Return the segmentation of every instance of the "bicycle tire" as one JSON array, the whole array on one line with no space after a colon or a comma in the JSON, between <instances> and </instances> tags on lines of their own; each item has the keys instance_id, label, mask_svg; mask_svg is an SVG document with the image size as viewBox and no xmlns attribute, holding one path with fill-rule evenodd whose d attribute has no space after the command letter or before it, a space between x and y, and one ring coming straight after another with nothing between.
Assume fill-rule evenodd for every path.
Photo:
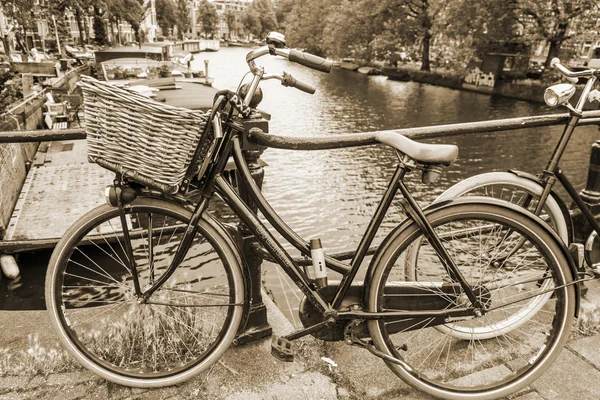
<instances>
[{"instance_id":1,"label":"bicycle tire","mask_svg":"<svg viewBox=\"0 0 600 400\"><path fill-rule=\"evenodd\" d=\"M187 380L210 367L219 359L233 341L243 316L245 287L238 255L218 229L209 220L201 219L197 225L192 246L177 270L150 298L147 303L140 303L135 296L131 271L127 269L127 259L118 208L102 205L85 214L69 229L57 245L51 257L46 278L46 302L54 328L67 351L86 368L109 381L132 387L157 387L173 385ZM157 198L141 197L125 207L133 251L142 290L147 289L167 268L179 238L191 217L191 211L179 205Z\"/></svg>"},{"instance_id":2,"label":"bicycle tire","mask_svg":"<svg viewBox=\"0 0 600 400\"><path fill-rule=\"evenodd\" d=\"M435 202L459 197L467 195L483 196L501 199L516 204L522 199L522 194L528 194L534 197L534 201L528 210L532 211L543 191L543 187L536 182L509 172L491 172L473 176L457 183L438 196ZM561 210L560 206L554 197L551 194L547 199L544 208L545 213L548 217L542 217L557 233L563 242L567 244L570 243L568 224Z\"/></svg>"},{"instance_id":3,"label":"bicycle tire","mask_svg":"<svg viewBox=\"0 0 600 400\"><path fill-rule=\"evenodd\" d=\"M389 368L407 383L437 398L452 399L494 399L504 397L526 386L544 372L557 356L567 340L575 309L575 292L572 285L561 286L573 281L567 259L556 236L532 215L512 206L502 206L474 198L428 211L427 218L437 232L442 236L444 245L465 277L473 287L480 301L490 310L481 317L451 323L475 327L479 324L492 325L511 318L504 315L514 308L521 309L519 302L546 295L541 292L539 282L550 280L554 285L553 298L544 301L543 307L525 321L519 317L520 327L486 340L473 337L469 340L457 337L446 330L438 328L448 321L429 318L399 320L390 322L369 321L369 330L376 348L388 355L400 360L402 365L386 361ZM431 255L430 264L421 274L429 277L429 281L405 282L405 285L421 287L420 291L441 304L438 309L462 307L469 303L464 294L456 290L433 250L429 246L415 222L400 225L385 239L372 263L367 301L369 312L384 312L386 302L392 301L391 286L399 286L394 280L405 272L394 270L397 260L418 240L422 256ZM491 232L498 241L508 229L512 236L525 238L526 242L515 255L525 255L529 263L526 268L507 260L499 267L492 270L481 262L486 251L481 244L489 244L490 236L484 243L480 237L485 230ZM411 300L407 297L389 305L406 307ZM474 255L479 264L469 264L468 255ZM426 297L420 296L419 301L425 301ZM444 290L440 282L447 283ZM530 275L519 277L523 272ZM471 254L479 248L479 253Z\"/></svg>"},{"instance_id":4,"label":"bicycle tire","mask_svg":"<svg viewBox=\"0 0 600 400\"><path fill-rule=\"evenodd\" d=\"M474 176L459 182L448 189L437 198L436 202L469 195L472 196L483 195L487 197L496 198L518 205L525 195L531 195L534 200L527 209L533 212L543 191L543 187L536 182L508 172L491 172ZM559 205L554 196L549 196L542 212L543 219L555 230L564 243L569 243L569 228ZM457 337L463 338L472 333L464 333L451 327L441 326L438 329L451 331ZM487 339L494 336L494 332L482 328L479 333L475 333L479 339ZM414 266L418 257L418 246L413 246L411 257ZM410 271L407 275L407 279L414 279ZM542 299L539 300L538 307L543 305ZM518 323L511 326L518 329ZM497 334L502 334L502 331L496 331ZM550 298L551 292L545 297ZM505 330L510 329L508 325Z\"/></svg>"}]
</instances>

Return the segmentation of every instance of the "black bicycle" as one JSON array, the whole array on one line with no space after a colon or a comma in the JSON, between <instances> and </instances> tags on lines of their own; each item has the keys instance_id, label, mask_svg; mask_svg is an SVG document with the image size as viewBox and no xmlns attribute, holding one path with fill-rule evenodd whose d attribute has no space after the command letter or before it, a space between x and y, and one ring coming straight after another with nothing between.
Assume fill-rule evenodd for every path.
<instances>
[{"instance_id":1,"label":"black bicycle","mask_svg":"<svg viewBox=\"0 0 600 400\"><path fill-rule=\"evenodd\" d=\"M559 164L566 148L575 130L583 116L583 110L587 102L600 99L599 93L594 88L600 75L600 70L590 69L579 71L572 71L561 65L559 58L554 58L550 64L571 82L553 85L546 89L544 96L546 102L550 107L563 106L568 108L570 114L562 134L544 170L538 176L523 171L511 170L507 172L493 172L476 175L460 182L450 188L438 197L437 201L468 195L494 197L517 204L542 217L557 233L566 244L574 244L574 229L569 205L564 202L554 188L557 182L560 183L592 229L583 248L585 257L581 257L582 262L584 258L596 275L600 270L600 245L598 237L600 233L600 225L580 194L576 191ZM575 106L568 103L576 91L574 84L580 79L588 79ZM596 194L590 196L595 200Z\"/></svg>"},{"instance_id":2,"label":"black bicycle","mask_svg":"<svg viewBox=\"0 0 600 400\"><path fill-rule=\"evenodd\" d=\"M376 140L397 150L398 164L349 264L323 254L319 240L305 241L292 231L271 208L254 181L243 154L242 141L249 139L243 123L255 116L261 80L278 79L285 85L311 93L315 89L287 74L268 74L254 60L265 55L279 56L320 71L329 72L332 62L286 47L283 35L270 33L265 46L247 54L252 80L236 92L219 92L209 116L203 116L202 135L196 135L189 162L176 185L166 184L158 171L175 163L166 155L146 173L139 172L158 146L153 146L154 135L132 144L140 125L120 116L128 107L139 113L150 107L149 121L162 111L164 120L175 117L176 110L163 108L125 91L88 78L84 82L88 136L97 163L118 173L113 185L107 188L107 203L89 212L70 228L52 254L46 281L46 302L55 328L68 351L87 368L106 379L123 385L144 387L172 385L183 381L212 366L233 342L248 313L250 291L244 257L228 230L207 210L216 197L222 199L303 292L303 329L273 340L274 353L283 358L291 355L294 340L310 334L321 339L362 347L385 362L395 374L418 389L440 398L487 399L504 397L531 383L554 361L566 341L576 310L575 267L567 250L554 231L532 213L510 203L483 197L466 197L420 208L404 183L405 175L420 170L424 182L434 183L442 171L458 157L457 146L421 144L395 133L380 133ZM302 269L240 197L224 172L230 155L236 160L237 184L245 186L261 213L278 232L303 254L312 258L312 267ZM363 282L355 279L383 219L398 191L407 218L384 239L370 262ZM166 135L170 146L181 123L168 123ZM327 282L326 268L343 274L340 282ZM107 155L115 145L123 156L109 161ZM112 131L99 148L96 138ZM107 95L111 96L102 112L97 111ZM127 167L128 158L136 156L134 167Z\"/></svg>"}]
</instances>

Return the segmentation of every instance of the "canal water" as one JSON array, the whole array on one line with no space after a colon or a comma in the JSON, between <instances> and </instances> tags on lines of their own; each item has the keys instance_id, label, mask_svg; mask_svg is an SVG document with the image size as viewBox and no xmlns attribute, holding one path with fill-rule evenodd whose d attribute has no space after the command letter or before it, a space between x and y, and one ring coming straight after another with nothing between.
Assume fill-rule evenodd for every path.
<instances>
[{"instance_id":1,"label":"canal water","mask_svg":"<svg viewBox=\"0 0 600 400\"><path fill-rule=\"evenodd\" d=\"M312 96L294 89L284 87L274 80L262 83L264 98L259 108L271 114L270 133L298 137L322 135L337 135L360 132L546 114L563 110L553 110L539 104L410 82L389 81L383 76L365 76L355 72L335 69L329 74L314 71L280 58L265 56L257 61L269 72L287 71L295 77L316 87L318 91ZM384 146L369 146L360 148L306 152L269 149L261 156L268 164L265 170L264 193L275 209L291 227L306 239L319 237L328 253L355 249L396 165L395 153ZM458 161L444 171L441 179L435 185L422 185L418 175L408 178L409 187L423 205L430 202L443 191L461 179L487 171L514 169L537 173L544 167L560 135L561 126L499 133L458 136L432 141L439 143L455 143L461 148ZM195 68L204 69L204 60L209 60L209 71L217 88L235 90L240 80L248 70L245 57L250 48L222 48L219 52L197 54L192 62ZM579 127L572 139L561 165L577 188L582 188L586 180L590 146L600 135L596 127ZM8 285L4 280L0 285L0 308L43 308L43 272L37 271L34 277L24 276L22 281ZM266 288L293 323L298 325L296 311L300 296L278 267L268 263L264 266L263 279ZM380 240L404 218L398 208L392 207L376 240Z\"/></svg>"}]
</instances>

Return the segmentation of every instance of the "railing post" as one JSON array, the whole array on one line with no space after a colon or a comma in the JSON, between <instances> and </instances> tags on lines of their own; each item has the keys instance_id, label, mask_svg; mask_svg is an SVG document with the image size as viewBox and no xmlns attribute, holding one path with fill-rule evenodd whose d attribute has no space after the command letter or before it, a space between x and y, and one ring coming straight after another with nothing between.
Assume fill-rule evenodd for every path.
<instances>
[{"instance_id":1,"label":"railing post","mask_svg":"<svg viewBox=\"0 0 600 400\"><path fill-rule=\"evenodd\" d=\"M600 212L600 141L596 141L592 146L591 151L590 160L588 168L588 174L586 186L579 194L594 215L598 215ZM584 243L592 230L591 226L583 216L574 218L575 236L576 242Z\"/></svg>"},{"instance_id":2,"label":"railing post","mask_svg":"<svg viewBox=\"0 0 600 400\"><path fill-rule=\"evenodd\" d=\"M584 190L582 190L581 195L582 199L589 205L595 205L600 204L600 141L596 141L592 146L591 151L587 182Z\"/></svg>"},{"instance_id":3,"label":"railing post","mask_svg":"<svg viewBox=\"0 0 600 400\"><path fill-rule=\"evenodd\" d=\"M245 328L239 335L237 339L237 343L243 343L272 335L272 329L268 322L266 307L263 302L262 297L261 268L263 260L254 253L252 246L256 241L256 239L246 226L242 222L238 222L238 232L241 243L241 247L249 276L251 296L251 302L248 319ZM261 189L264 176L264 170L259 160L260 157L263 152L263 148L250 145L244 139L244 155L253 179ZM246 133L253 127L260 127L263 131L268 132L268 122L259 117L245 122ZM252 200L250 195L244 186L240 185L239 190L240 196L245 203L249 206L253 213L257 213L257 207ZM236 180L240 183L240 178Z\"/></svg>"}]
</instances>

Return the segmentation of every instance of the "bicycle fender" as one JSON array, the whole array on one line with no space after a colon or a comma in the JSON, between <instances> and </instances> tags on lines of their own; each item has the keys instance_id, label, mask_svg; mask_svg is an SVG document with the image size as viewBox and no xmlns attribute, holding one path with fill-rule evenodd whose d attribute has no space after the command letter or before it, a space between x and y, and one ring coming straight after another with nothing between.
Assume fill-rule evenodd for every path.
<instances>
[{"instance_id":1,"label":"bicycle fender","mask_svg":"<svg viewBox=\"0 0 600 400\"><path fill-rule=\"evenodd\" d=\"M558 194L553 187L550 194L553 198L558 204L565 220L567 224L567 228L569 239L569 243L573 242L574 238L574 231L572 218L568 207ZM543 187L541 179L536 175L526 172L512 169L507 171L521 178L527 179L536 183Z\"/></svg>"},{"instance_id":2,"label":"bicycle fender","mask_svg":"<svg viewBox=\"0 0 600 400\"><path fill-rule=\"evenodd\" d=\"M573 280L577 279L579 275L574 261L566 245L552 228L534 214L514 204L498 199L486 197L469 196L445 200L433 203L422 210L427 217L436 210L463 204L486 204L499 206L511 209L527 219L539 224L542 229L556 241L568 264ZM401 231L413 223L413 219L407 218L391 232L386 237L381 244L372 259L365 276L365 287L369 287L370 281L376 265L378 265L380 258L395 236L396 232ZM580 302L580 290L578 284L573 284L575 292L575 317L577 318L579 314ZM367 304L367 297L368 290L365 290L365 304Z\"/></svg>"}]
</instances>

